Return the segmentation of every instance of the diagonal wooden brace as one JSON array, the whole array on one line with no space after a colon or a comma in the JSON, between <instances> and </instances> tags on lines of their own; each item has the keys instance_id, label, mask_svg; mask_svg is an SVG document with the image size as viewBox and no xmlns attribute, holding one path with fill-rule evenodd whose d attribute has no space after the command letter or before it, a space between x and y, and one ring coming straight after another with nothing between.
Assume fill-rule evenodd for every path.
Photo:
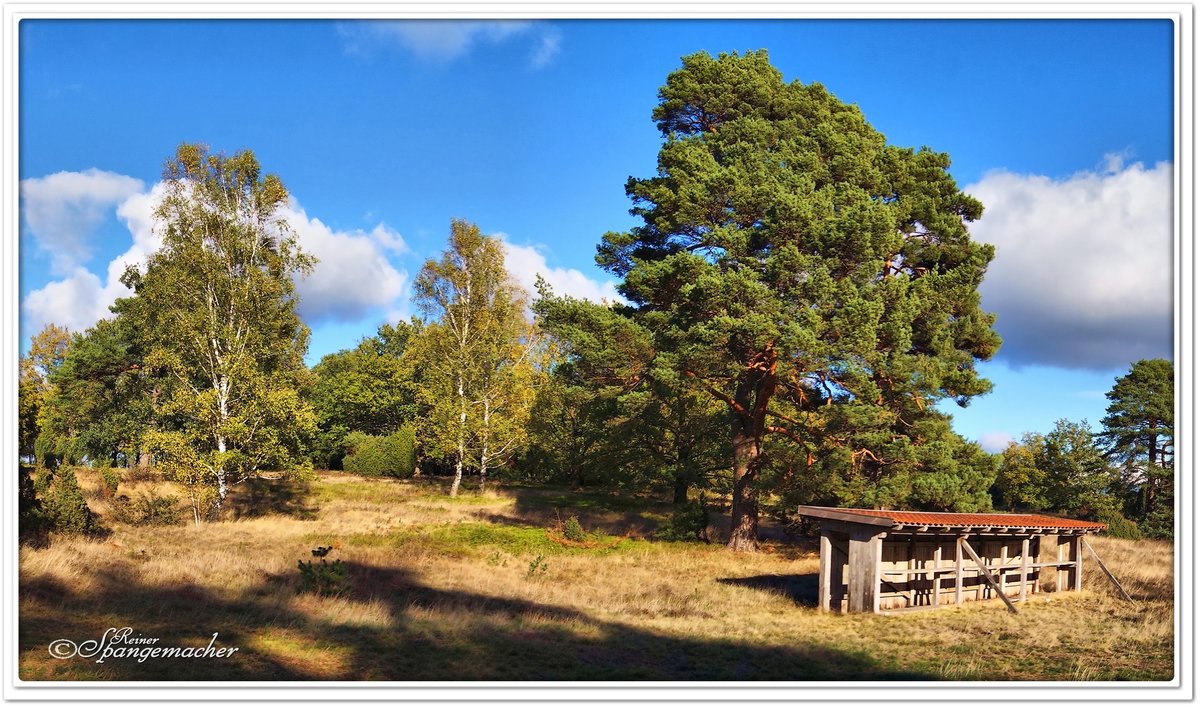
<instances>
[{"instance_id":1,"label":"diagonal wooden brace","mask_svg":"<svg viewBox=\"0 0 1200 707\"><path fill-rule=\"evenodd\" d=\"M1016 607L1006 595L1001 590L998 584L980 558L969 544L965 538L959 538L959 542L962 547L976 563L979 567L982 575L1005 603L1012 613L1019 613Z\"/></svg>"},{"instance_id":2,"label":"diagonal wooden brace","mask_svg":"<svg viewBox=\"0 0 1200 707\"><path fill-rule=\"evenodd\" d=\"M1103 572L1116 588L1120 594L1126 601L1133 602L1133 600L1123 588L1115 577L1109 570L1094 550L1086 540L1082 538L1082 543L1091 554L1096 561Z\"/></svg>"}]
</instances>

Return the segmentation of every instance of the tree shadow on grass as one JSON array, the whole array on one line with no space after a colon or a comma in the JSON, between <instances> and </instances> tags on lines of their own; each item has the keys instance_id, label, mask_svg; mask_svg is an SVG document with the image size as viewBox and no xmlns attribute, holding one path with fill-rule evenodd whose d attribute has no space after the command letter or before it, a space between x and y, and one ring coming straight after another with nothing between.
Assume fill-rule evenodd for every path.
<instances>
[{"instance_id":1,"label":"tree shadow on grass","mask_svg":"<svg viewBox=\"0 0 1200 707\"><path fill-rule=\"evenodd\" d=\"M234 488L227 502L230 515L235 520L261 517L271 515L280 515L303 520L311 520L317 517L318 508L313 501L311 483L288 478L273 478L259 477L246 479L243 483Z\"/></svg>"},{"instance_id":2,"label":"tree shadow on grass","mask_svg":"<svg viewBox=\"0 0 1200 707\"><path fill-rule=\"evenodd\" d=\"M557 680L929 680L937 676L889 669L871 655L835 648L816 638L806 645L763 646L713 637L669 635L623 623L598 619L583 611L520 599L429 587L407 569L346 562L352 588L342 597L324 600L297 595L295 576L267 577L245 591L215 591L185 581L169 587L143 586L115 568L97 570L92 591L81 591L52 580L24 581L19 634L22 679L33 680L394 680L398 681ZM102 664L79 658L61 660L49 657L48 644L63 637L77 642L99 638L106 628L127 626L165 646L205 646L213 632L220 632L218 646L239 647L239 652L225 659L108 659Z\"/></svg>"},{"instance_id":3,"label":"tree shadow on grass","mask_svg":"<svg viewBox=\"0 0 1200 707\"><path fill-rule=\"evenodd\" d=\"M716 580L722 584L745 587L770 593L785 596L798 606L811 607L816 607L818 602L818 576L815 572L806 574L788 575L771 574L736 578L723 578Z\"/></svg>"}]
</instances>

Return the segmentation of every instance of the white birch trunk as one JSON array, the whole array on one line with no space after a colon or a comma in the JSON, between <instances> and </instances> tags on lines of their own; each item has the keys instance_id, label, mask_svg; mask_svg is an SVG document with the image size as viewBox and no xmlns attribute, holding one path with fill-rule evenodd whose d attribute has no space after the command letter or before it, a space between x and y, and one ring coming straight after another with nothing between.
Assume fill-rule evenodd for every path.
<instances>
[{"instance_id":1,"label":"white birch trunk","mask_svg":"<svg viewBox=\"0 0 1200 707\"><path fill-rule=\"evenodd\" d=\"M485 485L487 477L490 429L490 404L486 397L483 402L484 408L483 408L482 431L481 430L482 439L480 459L480 490L482 491Z\"/></svg>"},{"instance_id":2,"label":"white birch trunk","mask_svg":"<svg viewBox=\"0 0 1200 707\"><path fill-rule=\"evenodd\" d=\"M450 493L450 497L456 497L461 483L463 472L463 464L466 452L465 447L466 411L465 394L463 377L460 375L457 380L457 392L460 404L459 422L455 476Z\"/></svg>"}]
</instances>

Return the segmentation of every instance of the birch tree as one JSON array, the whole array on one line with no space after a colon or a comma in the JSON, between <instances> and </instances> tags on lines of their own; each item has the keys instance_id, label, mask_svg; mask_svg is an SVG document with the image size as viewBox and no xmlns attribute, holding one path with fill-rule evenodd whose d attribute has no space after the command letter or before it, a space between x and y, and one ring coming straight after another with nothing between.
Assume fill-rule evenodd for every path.
<instances>
[{"instance_id":1,"label":"birch tree","mask_svg":"<svg viewBox=\"0 0 1200 707\"><path fill-rule=\"evenodd\" d=\"M304 470L303 440L314 430L315 417L296 389L307 370L302 361L310 334L297 315L293 277L307 273L315 261L303 252L277 210L288 198L280 178L264 174L249 149L227 157L199 145L183 144L163 170L168 190L154 212L164 245L150 257L144 273L130 268L123 279L136 294L117 307L141 320L148 369L162 380L154 407L154 428L146 437L160 467L190 486L197 521L208 499L218 511L233 486L264 469Z\"/></svg>"},{"instance_id":2,"label":"birch tree","mask_svg":"<svg viewBox=\"0 0 1200 707\"><path fill-rule=\"evenodd\" d=\"M535 328L525 316L528 294L511 279L504 265L504 252L498 239L484 236L476 225L456 219L451 224L450 242L440 260L428 260L414 282L414 300L423 314L431 319L413 346L425 379L421 394L427 409L422 439L429 452L453 459L454 474L450 495L457 496L465 470L478 470L482 486L489 471L512 457L526 441L525 427L532 405L539 347Z\"/></svg>"}]
</instances>

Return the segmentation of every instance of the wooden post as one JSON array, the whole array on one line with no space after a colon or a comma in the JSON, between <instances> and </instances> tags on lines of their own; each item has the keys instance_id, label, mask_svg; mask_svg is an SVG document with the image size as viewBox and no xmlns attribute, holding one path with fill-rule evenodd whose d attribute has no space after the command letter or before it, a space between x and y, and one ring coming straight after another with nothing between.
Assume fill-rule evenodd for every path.
<instances>
[{"instance_id":1,"label":"wooden post","mask_svg":"<svg viewBox=\"0 0 1200 707\"><path fill-rule=\"evenodd\" d=\"M1072 590L1078 592L1082 590L1082 567L1083 555L1081 546L1082 536L1076 535L1071 538L1070 549L1070 559L1075 562L1070 575L1073 580L1072 585Z\"/></svg>"},{"instance_id":2,"label":"wooden post","mask_svg":"<svg viewBox=\"0 0 1200 707\"><path fill-rule=\"evenodd\" d=\"M1092 555L1104 573L1116 588L1124 599L1131 602L1133 601L1120 584L1115 577L1109 570L1091 546L1085 539L1081 538L1082 543Z\"/></svg>"},{"instance_id":3,"label":"wooden post","mask_svg":"<svg viewBox=\"0 0 1200 707\"><path fill-rule=\"evenodd\" d=\"M832 566L834 562L832 543L830 537L830 531L823 527L820 532L820 560L818 610L824 612L831 610L831 590L830 586L832 570Z\"/></svg>"},{"instance_id":4,"label":"wooden post","mask_svg":"<svg viewBox=\"0 0 1200 707\"><path fill-rule=\"evenodd\" d=\"M961 605L963 601L963 560L962 545L966 540L966 536L959 536L956 541L955 546L955 605Z\"/></svg>"},{"instance_id":5,"label":"wooden post","mask_svg":"<svg viewBox=\"0 0 1200 707\"><path fill-rule=\"evenodd\" d=\"M935 570L931 572L932 590L931 605L938 608L940 602L940 596L941 576L938 571L940 568L942 560L942 545L939 537L935 536L935 544L933 564Z\"/></svg>"},{"instance_id":6,"label":"wooden post","mask_svg":"<svg viewBox=\"0 0 1200 707\"><path fill-rule=\"evenodd\" d=\"M1030 539L1026 536L1022 541L1021 574L1021 578L1019 599L1023 602L1027 600L1029 578L1028 575L1028 570L1030 562Z\"/></svg>"},{"instance_id":7,"label":"wooden post","mask_svg":"<svg viewBox=\"0 0 1200 707\"><path fill-rule=\"evenodd\" d=\"M908 607L916 606L916 576L910 572L906 575L907 595ZM906 569L913 570L916 566L915 534L910 539L907 548L907 558Z\"/></svg>"},{"instance_id":8,"label":"wooden post","mask_svg":"<svg viewBox=\"0 0 1200 707\"><path fill-rule=\"evenodd\" d=\"M1006 584L1008 553L1008 542L1002 539L1001 544L999 579L999 590L1002 595L1006 596Z\"/></svg>"},{"instance_id":9,"label":"wooden post","mask_svg":"<svg viewBox=\"0 0 1200 707\"><path fill-rule=\"evenodd\" d=\"M1061 564L1055 566L1055 591L1059 592L1063 591L1064 575ZM1062 535L1056 535L1056 562L1063 563L1063 549L1064 545Z\"/></svg>"},{"instance_id":10,"label":"wooden post","mask_svg":"<svg viewBox=\"0 0 1200 707\"><path fill-rule=\"evenodd\" d=\"M996 591L1012 613L1018 613L1016 607L1006 595L999 591L999 587L986 567L983 561L976 553L967 542L965 538L960 539L960 546L966 551L979 567L982 575L989 585Z\"/></svg>"},{"instance_id":11,"label":"wooden post","mask_svg":"<svg viewBox=\"0 0 1200 707\"><path fill-rule=\"evenodd\" d=\"M880 573L882 557L882 540L885 534L873 534L871 528L852 528L849 541L849 594L847 611L851 613L866 612L878 613L879 609L880 589Z\"/></svg>"},{"instance_id":12,"label":"wooden post","mask_svg":"<svg viewBox=\"0 0 1200 707\"><path fill-rule=\"evenodd\" d=\"M1031 557L1036 559L1034 564L1040 563L1041 535L1035 535L1032 542L1033 547L1031 551ZM1040 576L1042 572L1042 567L1035 567L1033 573L1034 575L1032 589L1033 593L1041 593L1040 580Z\"/></svg>"}]
</instances>

